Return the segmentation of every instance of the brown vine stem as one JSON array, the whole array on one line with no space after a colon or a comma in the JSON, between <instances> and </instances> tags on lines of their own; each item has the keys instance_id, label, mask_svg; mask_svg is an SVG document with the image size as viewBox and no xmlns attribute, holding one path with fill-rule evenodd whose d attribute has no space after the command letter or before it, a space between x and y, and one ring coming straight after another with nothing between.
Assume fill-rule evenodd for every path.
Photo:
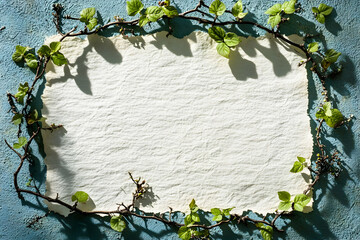
<instances>
[{"instance_id":1,"label":"brown vine stem","mask_svg":"<svg viewBox=\"0 0 360 240\"><path fill-rule=\"evenodd\" d=\"M29 148L35 137L40 134L40 129L53 131L63 125L53 126L46 128L42 128L38 125L36 130L32 132L32 135L23 149L24 153L22 154L17 151L5 140L6 145L20 158L20 163L14 174L14 186L19 198L23 199L21 193L25 193L33 195L51 202L59 204L67 208L71 211L86 215L99 214L120 214L126 216L132 216L144 219L153 219L176 227L180 227L185 225L172 220L173 209L170 208L168 220L163 215L147 214L139 209L142 214L139 214L134 211L135 201L145 193L144 181L137 180L129 173L131 180L135 183L136 187L131 204L127 206L123 204L119 205L118 209L114 211L83 211L78 208L77 204L71 205L61 200L57 196L53 198L40 193L20 188L18 184L18 175L22 168L25 161L30 154ZM195 8L179 14L178 17L204 24L215 26L238 25L236 26L249 25L254 26L299 49L306 55L307 61L312 64L311 70L317 75L322 85L325 101L329 100L325 82L326 78L318 68L315 60L307 50L304 45L293 42L280 33L255 22L241 20L220 22L215 20L218 18L210 19L202 18L195 16L189 16L193 13L199 13L203 16L209 16L209 14L201 10L202 7L209 8L202 0L199 1ZM99 27L92 31L88 31L86 27L78 32L76 26L65 34L61 30L61 15L62 7L59 3L54 5L53 21L57 31L61 36L60 41L70 37L95 34L112 26L120 26L131 27L137 24L140 20L124 21L122 18ZM230 218L211 225L197 224L191 226L191 228L211 229L232 222L237 219L238 224L248 222L255 223L262 223L272 227L278 231L284 231L276 227L276 222L282 215L292 213L290 212L276 212L272 221L267 221L266 216L261 220L252 219L248 216L243 216L236 214L231 215ZM314 181L304 190L304 194L308 194L315 184L319 181L320 175L325 172L324 167L329 159L325 152L325 146L320 142L321 136L321 130L324 120L320 120L316 135L316 144L320 151L319 164L316 164L318 170L313 170L310 166L309 168L314 175ZM33 82L27 94L25 104L22 110L27 120L28 114L27 110L31 103L32 99L31 94L39 80L44 76L46 67L51 58L39 58L38 65ZM19 113L14 103L15 96L8 92L7 97L13 114ZM69 16L65 16L65 19L77 20L79 19ZM22 132L20 123L18 135ZM330 160L336 157L334 153ZM228 10L225 12L231 14L231 11ZM29 124L25 122L26 125L29 129Z\"/></svg>"}]
</instances>

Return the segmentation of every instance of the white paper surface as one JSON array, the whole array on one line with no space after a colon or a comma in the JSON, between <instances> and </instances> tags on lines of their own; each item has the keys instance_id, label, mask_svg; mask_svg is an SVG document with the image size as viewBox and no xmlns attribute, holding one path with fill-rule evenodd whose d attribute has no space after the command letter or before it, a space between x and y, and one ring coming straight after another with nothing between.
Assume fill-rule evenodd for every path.
<instances>
[{"instance_id":1,"label":"white paper surface","mask_svg":"<svg viewBox=\"0 0 360 240\"><path fill-rule=\"evenodd\" d=\"M46 74L47 83L43 95L43 113L48 124L63 124L64 128L53 132L43 131L47 169L47 195L54 197L58 194L60 199L71 203L71 195L80 190L87 192L91 198L90 202L79 207L88 210L115 210L118 203L130 203L135 186L129 178L128 172L146 179L151 190L140 203L141 209L151 212L166 212L171 207L175 210L188 211L188 203L194 198L201 209L236 207L233 213L242 213L245 209L261 213L273 212L279 204L277 191L288 191L293 195L301 193L307 186L305 174L294 174L289 172L298 155L310 159L313 144L308 113L307 69L297 66L302 57L286 44L270 37L244 39L239 48L232 52L229 60L217 54L216 44L206 33L196 32L180 40L162 33L125 39L121 36L106 38L91 35L85 40L74 38L63 41L61 51L69 61L69 65L60 68L50 64ZM67 216L68 210L48 203L49 208ZM60 36L52 36L46 42L57 41Z\"/></svg>"}]
</instances>

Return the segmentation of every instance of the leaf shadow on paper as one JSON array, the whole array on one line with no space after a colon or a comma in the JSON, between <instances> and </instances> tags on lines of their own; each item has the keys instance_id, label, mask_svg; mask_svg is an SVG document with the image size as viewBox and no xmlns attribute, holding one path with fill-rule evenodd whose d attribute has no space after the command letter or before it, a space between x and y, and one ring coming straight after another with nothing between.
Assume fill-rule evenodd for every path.
<instances>
[{"instance_id":1,"label":"leaf shadow on paper","mask_svg":"<svg viewBox=\"0 0 360 240\"><path fill-rule=\"evenodd\" d=\"M64 82L73 79L80 90L84 93L88 95L92 95L91 83L88 74L88 70L89 68L86 64L88 60L88 53L94 50L103 58L108 62L112 64L120 64L122 61L122 56L118 50L115 47L111 40L104 37L93 35L88 36L89 45L85 47L81 55L77 57L74 63L70 63L64 66L64 76L54 79L47 84L53 84L59 82ZM54 71L54 66L52 63L47 66L47 71ZM70 70L70 67L76 68L77 75L73 75Z\"/></svg>"}]
</instances>

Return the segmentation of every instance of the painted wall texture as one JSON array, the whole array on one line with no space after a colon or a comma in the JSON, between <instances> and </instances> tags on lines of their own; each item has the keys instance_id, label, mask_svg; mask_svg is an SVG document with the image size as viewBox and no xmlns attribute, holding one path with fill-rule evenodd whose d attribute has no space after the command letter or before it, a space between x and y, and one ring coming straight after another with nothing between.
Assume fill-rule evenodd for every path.
<instances>
[{"instance_id":1,"label":"painted wall texture","mask_svg":"<svg viewBox=\"0 0 360 240\"><path fill-rule=\"evenodd\" d=\"M335 7L335 11L328 17L325 25L318 24L313 17L310 8L321 3L317 0L304 0L299 2L306 11L291 17L290 23L285 23L281 31L287 34L297 33L297 34L321 32L324 36L316 39L325 49L332 48L342 52L340 60L344 67L343 72L327 83L335 107L340 109L346 116L352 114L356 117L349 126L334 130L326 128L329 134L324 141L329 146L334 146L339 149L344 163L344 169L337 179L330 177L321 179L314 192L314 211L308 214L295 213L291 218L285 218L278 222L279 226L286 224L285 233L274 233L276 239L360 239L360 211L359 162L360 158L359 109L359 100L360 62L359 49L360 9L356 0L324 0L322 2ZM34 217L44 215L48 210L41 200L25 195L27 202L18 199L13 187L12 176L18 165L18 159L3 143L4 138L14 143L17 130L10 122L11 116L6 98L6 92L16 92L19 83L32 80L33 74L27 69L23 69L12 62L11 56L17 44L39 48L46 37L56 33L51 14L52 4L56 1L44 0L0 0L0 26L6 27L0 34L0 96L1 103L0 134L1 138L0 151L1 156L0 167L1 174L0 197L0 239L173 239L177 239L176 231L158 222L130 219L127 228L121 235L110 228L108 217L85 217L75 214L65 218L52 213L35 224L31 229L26 226ZM100 13L100 17L104 22L116 15L126 16L125 0L98 1L94 0L82 1L64 0L59 2L65 6L65 14L76 16L85 7L95 7ZM214 230L213 239L261 239L259 232L251 224L247 226L225 226ZM18 179L25 185L29 176L27 169L32 168L33 178L41 184L41 190L45 189L46 168L43 163L44 153L41 146L34 148L35 165L25 167ZM247 18L266 25L267 18L263 11L278 1L260 0L244 1L244 5L249 13ZM195 30L207 30L193 22L177 19L173 24L175 37L183 37ZM309 113L312 118L311 125L315 128L314 114L320 99L317 95L320 85L309 75L309 90L310 94ZM250 27L240 29L232 27L232 31L244 36L261 36L263 32ZM177 8L182 11L193 8L198 1L174 1ZM160 23L146 27L142 34L165 30L164 24ZM157 4L156 0L144 0L146 6ZM64 30L70 29L77 23L68 21ZM39 98L43 91L44 83L35 94ZM227 6L233 5L235 0L225 0ZM43 105L39 99L37 104L38 110ZM253 217L262 218L252 213L248 213ZM106 31L105 36L113 34Z\"/></svg>"}]
</instances>

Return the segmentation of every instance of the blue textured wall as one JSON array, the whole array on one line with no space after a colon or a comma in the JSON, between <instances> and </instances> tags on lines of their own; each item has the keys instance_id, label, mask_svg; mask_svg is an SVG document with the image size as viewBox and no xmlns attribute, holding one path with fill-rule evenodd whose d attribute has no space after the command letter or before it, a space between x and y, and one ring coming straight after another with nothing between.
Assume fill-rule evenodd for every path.
<instances>
[{"instance_id":1,"label":"blue textured wall","mask_svg":"<svg viewBox=\"0 0 360 240\"><path fill-rule=\"evenodd\" d=\"M335 104L345 115L354 114L355 118L350 125L334 131L327 129L329 135L326 139L329 145L339 147L345 167L339 178L322 178L315 190L314 212L307 214L296 214L290 219L284 219L278 223L287 222L286 233L275 233L275 237L281 239L360 239L359 182L359 96L360 67L359 48L360 10L357 0L327 0L321 1L335 7L335 11L327 18L327 23L322 25L314 21L310 8L319 4L318 0L299 1L306 10L298 16L291 17L291 21L295 25L285 24L282 31L286 33L322 32L324 38L316 39L325 43L324 48L333 48L343 53L340 59L345 70L327 83ZM176 232L160 223L135 219L128 223L128 228L120 235L108 226L109 219L97 217L89 218L74 214L65 219L53 213L48 217L43 219L32 228L26 228L27 223L35 216L42 216L48 211L41 200L26 195L27 202L18 199L13 187L12 175L18 164L18 158L1 143L0 148L1 158L0 165L1 177L0 200L0 239L167 239L177 239ZM7 91L15 93L20 82L31 81L33 74L27 69L22 69L11 61L11 56L16 44L27 45L38 48L43 42L45 37L56 33L52 20L51 11L53 0L0 0L0 27L5 25L6 29L0 32L0 92L1 106L0 131L1 141L5 138L11 142L15 141L17 128L10 123L11 116L5 95ZM65 7L65 13L75 16L84 8L92 6L97 8L105 22L108 18L116 15L125 16L125 0L111 0L105 1L91 0L85 1L59 0ZM227 226L214 230L216 239L260 239L260 233L250 223L249 227L230 227L236 235L231 232ZM266 24L266 17L263 13L266 9L277 1L271 0L242 0L250 13L247 18ZM36 152L35 166L31 167L34 173L34 178L41 183L41 189L44 190L46 169L43 164L43 153L40 148ZM180 37L186 35L195 30L203 30L202 27L185 20L174 21L175 36ZM320 100L315 89L320 89L318 83L309 76L310 98L309 114L313 117L314 111ZM185 0L173 1L182 12L195 6L197 1ZM243 35L263 35L261 31L248 27L239 32ZM23 187L29 177L26 166L18 177ZM146 27L147 32L158 31L162 26L153 23L151 28ZM157 0L144 0L145 5L156 4ZM68 30L75 25L73 21L66 26ZM227 7L236 1L226 0ZM37 95L41 96L41 88ZM313 119L312 126L316 126ZM41 108L40 101L37 106Z\"/></svg>"}]
</instances>

